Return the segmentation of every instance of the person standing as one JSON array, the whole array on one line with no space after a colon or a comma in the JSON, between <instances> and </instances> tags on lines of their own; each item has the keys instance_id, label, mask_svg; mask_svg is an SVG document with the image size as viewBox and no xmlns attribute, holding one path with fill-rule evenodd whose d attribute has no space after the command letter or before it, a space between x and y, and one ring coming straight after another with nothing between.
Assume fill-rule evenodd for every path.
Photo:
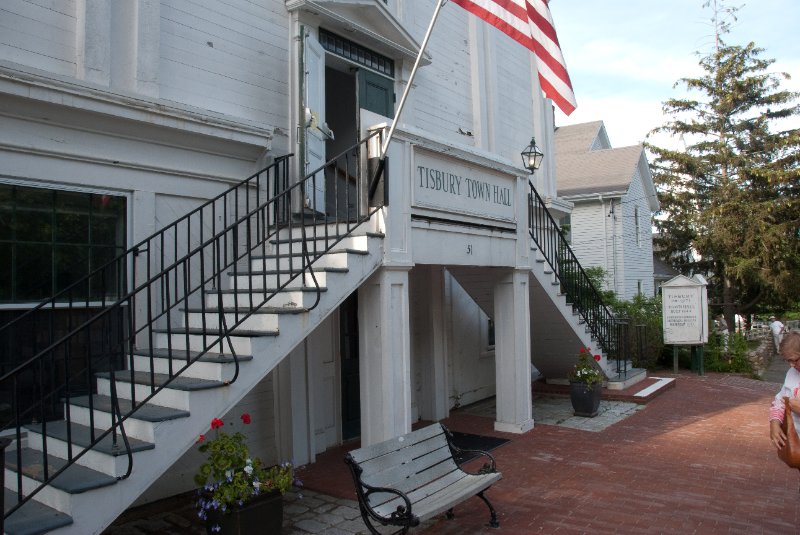
<instances>
[{"instance_id":1,"label":"person standing","mask_svg":"<svg viewBox=\"0 0 800 535\"><path fill-rule=\"evenodd\" d=\"M790 406L794 420L796 432L800 433L800 332L791 332L786 334L781 343L779 353L790 367L786 374L784 382L781 388L774 398L769 411L770 435L771 442L777 449L781 449L785 443L787 438L781 427L784 418L785 408L783 397L790 397Z\"/></svg>"},{"instance_id":2,"label":"person standing","mask_svg":"<svg viewBox=\"0 0 800 535\"><path fill-rule=\"evenodd\" d=\"M717 316L716 325L716 330L720 340L723 353L728 353L728 325L723 315L721 314Z\"/></svg>"},{"instance_id":3,"label":"person standing","mask_svg":"<svg viewBox=\"0 0 800 535\"><path fill-rule=\"evenodd\" d=\"M775 349L776 353L780 353L779 349L785 332L785 325L774 316L770 316L769 321L769 326L771 330L773 336L773 340L775 345Z\"/></svg>"}]
</instances>

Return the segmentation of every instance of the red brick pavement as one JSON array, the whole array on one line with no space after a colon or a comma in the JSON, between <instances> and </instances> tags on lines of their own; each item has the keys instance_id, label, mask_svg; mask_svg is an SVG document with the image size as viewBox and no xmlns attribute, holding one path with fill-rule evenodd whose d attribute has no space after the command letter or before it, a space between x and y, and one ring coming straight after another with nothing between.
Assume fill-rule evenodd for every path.
<instances>
[{"instance_id":1,"label":"red brick pavement","mask_svg":"<svg viewBox=\"0 0 800 535\"><path fill-rule=\"evenodd\" d=\"M453 430L507 437L512 441L493 451L504 478L487 492L499 514L500 530L483 527L489 518L487 508L475 498L455 508L455 520L442 519L422 533L440 535L485 533L606 534L704 534L779 535L800 533L800 472L787 468L777 457L768 440L767 407L779 385L736 376L713 374L700 377L686 373L677 376L676 386L648 403L642 410L598 433L540 424L524 436L493 432L493 420L456 411L444 422ZM354 498L353 483L341 459L348 446L324 453L303 475L309 488L341 497Z\"/></svg>"}]
</instances>

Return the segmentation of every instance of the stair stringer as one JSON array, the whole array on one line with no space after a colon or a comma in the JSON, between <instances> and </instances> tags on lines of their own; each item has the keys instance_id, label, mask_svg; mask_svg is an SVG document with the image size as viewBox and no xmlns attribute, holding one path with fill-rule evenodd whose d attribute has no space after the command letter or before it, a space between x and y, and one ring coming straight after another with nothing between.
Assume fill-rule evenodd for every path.
<instances>
[{"instance_id":1,"label":"stair stringer","mask_svg":"<svg viewBox=\"0 0 800 535\"><path fill-rule=\"evenodd\" d=\"M533 366L548 380L565 381L576 361L581 347L589 347L594 354L601 354L600 365L606 375L611 376L611 365L578 312L568 303L565 295L559 293L560 286L547 263L537 258L538 250L532 250L531 254L535 259L529 273L529 304L531 312L531 358ZM476 303L490 318L494 318L493 285L493 278L486 276L499 268L467 268L454 266L447 269ZM481 269L479 276L474 273L476 269Z\"/></svg>"},{"instance_id":2,"label":"stair stringer","mask_svg":"<svg viewBox=\"0 0 800 535\"><path fill-rule=\"evenodd\" d=\"M333 282L329 281L325 292L321 293L319 305L312 310L300 314L280 317L280 335L267 337L254 337L252 345L254 359L240 363L240 372L236 382L223 387L189 392L190 415L184 418L156 423L153 430L155 449L135 453L132 475L112 486L70 495L69 504L65 512L72 517L72 524L49 532L61 535L74 535L99 534L123 512L185 453L196 444L197 437L208 430L211 418L228 412L277 365L355 290L359 287L382 265L383 254L382 239L370 237L367 255L353 255L346 272L335 272Z\"/></svg>"}]
</instances>

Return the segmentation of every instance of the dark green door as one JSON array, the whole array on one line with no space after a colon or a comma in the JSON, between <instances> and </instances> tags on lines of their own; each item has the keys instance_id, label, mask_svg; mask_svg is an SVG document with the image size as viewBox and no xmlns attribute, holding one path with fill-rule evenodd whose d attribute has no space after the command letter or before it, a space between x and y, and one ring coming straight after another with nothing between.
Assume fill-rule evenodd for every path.
<instances>
[{"instance_id":1,"label":"dark green door","mask_svg":"<svg viewBox=\"0 0 800 535\"><path fill-rule=\"evenodd\" d=\"M393 80L364 69L359 69L358 74L359 98L359 107L387 117L393 117L394 113L394 84Z\"/></svg>"},{"instance_id":2,"label":"dark green door","mask_svg":"<svg viewBox=\"0 0 800 535\"><path fill-rule=\"evenodd\" d=\"M358 315L357 292L353 292L345 301L340 308L340 344L341 370L342 420L342 439L346 440L360 436L360 402L359 359Z\"/></svg>"}]
</instances>

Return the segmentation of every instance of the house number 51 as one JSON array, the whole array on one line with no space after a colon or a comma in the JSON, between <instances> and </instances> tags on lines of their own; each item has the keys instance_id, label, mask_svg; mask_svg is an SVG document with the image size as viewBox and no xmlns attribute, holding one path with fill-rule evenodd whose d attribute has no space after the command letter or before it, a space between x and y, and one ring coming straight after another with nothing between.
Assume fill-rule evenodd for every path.
<instances>
[{"instance_id":1,"label":"house number 51","mask_svg":"<svg viewBox=\"0 0 800 535\"><path fill-rule=\"evenodd\" d=\"M472 246L473 245L469 244L467 246L467 254L470 255L471 255L473 251Z\"/></svg>"}]
</instances>

